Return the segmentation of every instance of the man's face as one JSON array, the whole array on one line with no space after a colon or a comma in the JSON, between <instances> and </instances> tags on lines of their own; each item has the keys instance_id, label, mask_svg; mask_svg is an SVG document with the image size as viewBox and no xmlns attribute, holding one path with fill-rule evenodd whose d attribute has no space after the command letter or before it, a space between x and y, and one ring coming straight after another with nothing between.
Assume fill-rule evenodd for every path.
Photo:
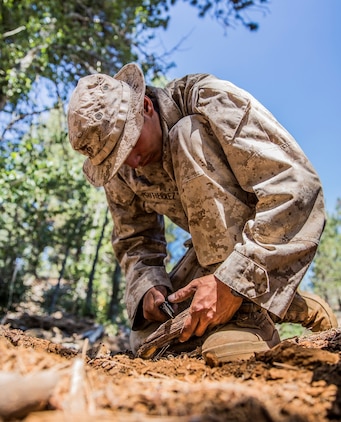
<instances>
[{"instance_id":1,"label":"man's face","mask_svg":"<svg viewBox=\"0 0 341 422\"><path fill-rule=\"evenodd\" d=\"M162 132L158 115L153 106L151 100L147 97L145 97L144 106L144 124L141 131L140 136L135 146L125 161L125 164L133 168L142 167L146 166L149 164L161 161L162 157Z\"/></svg>"}]
</instances>

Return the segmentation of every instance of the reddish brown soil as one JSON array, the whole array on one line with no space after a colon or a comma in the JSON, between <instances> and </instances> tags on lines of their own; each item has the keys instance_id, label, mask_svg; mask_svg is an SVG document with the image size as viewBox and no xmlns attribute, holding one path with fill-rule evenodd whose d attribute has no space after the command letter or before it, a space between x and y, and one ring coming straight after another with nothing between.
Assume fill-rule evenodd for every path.
<instances>
[{"instance_id":1,"label":"reddish brown soil","mask_svg":"<svg viewBox=\"0 0 341 422\"><path fill-rule=\"evenodd\" d=\"M248 421L263 422L340 421L341 414L341 329L284 341L271 351L258 354L249 360L225 364L217 367L210 367L197 355L168 356L153 360L134 359L129 352L124 332L115 338L104 336L90 347L88 342L79 333L92 327L67 318L53 319L49 317L31 317L23 315L20 320L7 321L0 329L0 420L23 420L27 422L82 421L138 421L235 422ZM15 328L25 326L25 332ZM78 350L70 348L71 342ZM67 330L69 338L65 340ZM56 340L56 332L60 338Z\"/></svg>"}]
</instances>

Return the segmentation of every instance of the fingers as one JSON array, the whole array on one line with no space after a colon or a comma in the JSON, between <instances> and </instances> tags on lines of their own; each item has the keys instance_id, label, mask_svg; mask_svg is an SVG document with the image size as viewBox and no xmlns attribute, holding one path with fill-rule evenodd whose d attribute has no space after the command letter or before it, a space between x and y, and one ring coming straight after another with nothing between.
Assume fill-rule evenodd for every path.
<instances>
[{"instance_id":1,"label":"fingers","mask_svg":"<svg viewBox=\"0 0 341 422\"><path fill-rule=\"evenodd\" d=\"M180 289L168 296L168 298L169 302L174 303L180 303L188 299L194 295L197 289L197 284L196 280L193 280L186 286Z\"/></svg>"},{"instance_id":2,"label":"fingers","mask_svg":"<svg viewBox=\"0 0 341 422\"><path fill-rule=\"evenodd\" d=\"M156 321L163 322L167 320L167 316L158 308L165 300L167 294L167 290L165 286L156 286L148 290L143 299L143 315L146 320L151 321Z\"/></svg>"},{"instance_id":3,"label":"fingers","mask_svg":"<svg viewBox=\"0 0 341 422\"><path fill-rule=\"evenodd\" d=\"M196 327L196 324L195 319L193 319L191 312L186 319L184 323L184 325L180 335L179 340L180 342L184 342L190 339L190 338L193 334Z\"/></svg>"},{"instance_id":4,"label":"fingers","mask_svg":"<svg viewBox=\"0 0 341 422\"><path fill-rule=\"evenodd\" d=\"M191 310L189 314L184 323L184 326L179 339L180 342L184 342L190 339L194 335L200 337L205 333L208 327L212 325L212 318L208 317L210 316L204 312L195 311Z\"/></svg>"},{"instance_id":5,"label":"fingers","mask_svg":"<svg viewBox=\"0 0 341 422\"><path fill-rule=\"evenodd\" d=\"M231 288L218 280L212 274L192 281L189 285L172 294L169 300L179 302L189 297L194 294L190 309L190 314L184 323L184 327L180 337L181 342L186 341L193 335L200 337L204 334L209 327L213 327L228 322L233 316L239 308L242 302L242 298L236 297L231 294Z\"/></svg>"}]
</instances>

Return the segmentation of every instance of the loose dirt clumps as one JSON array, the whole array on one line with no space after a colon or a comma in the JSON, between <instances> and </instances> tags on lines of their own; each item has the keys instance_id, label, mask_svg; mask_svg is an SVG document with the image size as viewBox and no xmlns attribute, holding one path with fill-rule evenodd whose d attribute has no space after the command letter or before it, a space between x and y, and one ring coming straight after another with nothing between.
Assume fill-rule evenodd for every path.
<instances>
[{"instance_id":1,"label":"loose dirt clumps","mask_svg":"<svg viewBox=\"0 0 341 422\"><path fill-rule=\"evenodd\" d=\"M272 350L257 354L249 360L229 363L214 367L207 366L199 354L173 356L169 355L151 361L133 357L128 349L124 350L125 344L121 335L119 349L114 340L103 337L92 344L84 337L75 349L64 343L57 344L53 341L28 335L22 330L13 328L13 324L0 327L0 414L3 421L20 419L29 422L78 421L123 421L230 422L254 421L259 422L309 422L340 421L341 414L341 330L337 329L284 341Z\"/></svg>"}]
</instances>

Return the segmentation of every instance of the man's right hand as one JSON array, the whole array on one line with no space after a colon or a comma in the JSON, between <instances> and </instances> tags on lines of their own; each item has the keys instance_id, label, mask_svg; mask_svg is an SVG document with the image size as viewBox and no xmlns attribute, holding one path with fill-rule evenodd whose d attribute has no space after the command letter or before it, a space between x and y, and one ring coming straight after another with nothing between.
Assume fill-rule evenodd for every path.
<instances>
[{"instance_id":1,"label":"man's right hand","mask_svg":"<svg viewBox=\"0 0 341 422\"><path fill-rule=\"evenodd\" d=\"M145 294L143 298L143 315L146 320L155 322L156 321L160 322L164 322L169 318L159 308L164 301L168 294L167 287L160 285L159 286L155 286L149 289Z\"/></svg>"}]
</instances>

